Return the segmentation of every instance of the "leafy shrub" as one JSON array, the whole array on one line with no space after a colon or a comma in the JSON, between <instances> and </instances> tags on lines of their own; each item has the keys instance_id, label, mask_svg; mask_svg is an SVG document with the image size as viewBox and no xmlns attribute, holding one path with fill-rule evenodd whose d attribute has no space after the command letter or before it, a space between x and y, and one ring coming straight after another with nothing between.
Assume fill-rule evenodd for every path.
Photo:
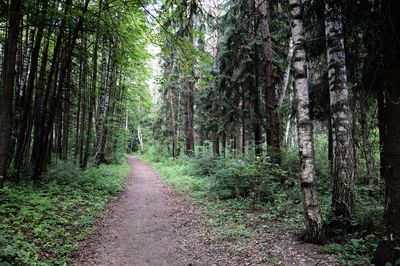
<instances>
[{"instance_id":1,"label":"leafy shrub","mask_svg":"<svg viewBox=\"0 0 400 266\"><path fill-rule=\"evenodd\" d=\"M216 196L223 199L226 198L250 198L256 201L268 201L273 199L273 195L277 192L278 188L282 185L282 181L285 180L285 173L276 165L272 164L267 161L260 158L250 157L239 157L235 158L221 159L216 161L215 168L212 175L213 184L212 189Z\"/></svg>"},{"instance_id":2,"label":"leafy shrub","mask_svg":"<svg viewBox=\"0 0 400 266\"><path fill-rule=\"evenodd\" d=\"M167 148L166 147L159 144L153 144L155 145L151 145L146 151L146 153L144 157L146 160L150 160L154 162L160 162L169 157L170 155Z\"/></svg>"},{"instance_id":3,"label":"leafy shrub","mask_svg":"<svg viewBox=\"0 0 400 266\"><path fill-rule=\"evenodd\" d=\"M201 157L196 159L192 162L193 164L194 174L200 176L212 176L217 168L218 160L215 159L212 154L207 153L203 153Z\"/></svg>"},{"instance_id":4,"label":"leafy shrub","mask_svg":"<svg viewBox=\"0 0 400 266\"><path fill-rule=\"evenodd\" d=\"M368 265L369 263L370 256L377 246L377 237L373 234L371 234L361 238L355 238L351 239L343 245L339 244L329 244L321 247L321 252L326 253L340 255L339 260L343 265Z\"/></svg>"}]
</instances>

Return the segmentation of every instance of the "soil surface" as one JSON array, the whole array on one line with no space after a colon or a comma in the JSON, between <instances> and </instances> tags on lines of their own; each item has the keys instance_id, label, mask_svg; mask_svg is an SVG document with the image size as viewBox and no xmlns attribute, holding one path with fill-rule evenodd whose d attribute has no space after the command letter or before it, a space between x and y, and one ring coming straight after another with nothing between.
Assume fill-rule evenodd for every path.
<instances>
[{"instance_id":1,"label":"soil surface","mask_svg":"<svg viewBox=\"0 0 400 266\"><path fill-rule=\"evenodd\" d=\"M260 227L253 239L240 239L233 241L224 241L212 235L207 228L207 217L206 213L184 196L178 195L162 182L157 174L149 165L135 157L130 157L129 162L131 166L130 178L126 187L119 197L108 205L102 216L98 221L91 235L80 244L75 256L73 265L147 265L151 266L228 265L336 265L334 257L320 254L316 246L294 240L293 234L287 232L274 225L270 226L266 225Z\"/></svg>"}]
</instances>

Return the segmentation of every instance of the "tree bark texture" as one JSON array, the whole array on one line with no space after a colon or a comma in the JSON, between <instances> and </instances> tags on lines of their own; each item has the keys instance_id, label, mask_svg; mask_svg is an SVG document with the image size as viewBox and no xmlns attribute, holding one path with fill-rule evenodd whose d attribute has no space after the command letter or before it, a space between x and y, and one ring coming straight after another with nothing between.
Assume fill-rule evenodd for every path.
<instances>
[{"instance_id":1,"label":"tree bark texture","mask_svg":"<svg viewBox=\"0 0 400 266\"><path fill-rule=\"evenodd\" d=\"M194 154L194 136L193 121L194 115L193 96L193 92L194 84L190 81L186 80L185 83L184 100L184 104L185 126L185 134L186 142L185 151L186 155L191 156L195 155Z\"/></svg>"},{"instance_id":2,"label":"tree bark texture","mask_svg":"<svg viewBox=\"0 0 400 266\"><path fill-rule=\"evenodd\" d=\"M266 76L265 95L266 96L267 126L268 130L267 135L267 142L269 145L270 155L270 159L272 163L281 164L280 145L280 125L276 92L274 84L274 80L273 69L274 69L273 62L272 43L270 31L269 27L268 14L268 1L262 0L257 0L256 3L258 11L260 14L260 28L263 40L263 51L266 62L266 68L265 72Z\"/></svg>"},{"instance_id":3,"label":"tree bark texture","mask_svg":"<svg viewBox=\"0 0 400 266\"><path fill-rule=\"evenodd\" d=\"M105 156L106 134L106 123L109 101L107 78L107 42L105 39L103 42L103 46L101 70L101 85L99 89L99 99L97 107L98 109L97 125L96 130L96 144L95 149L94 164L97 166L105 162Z\"/></svg>"},{"instance_id":4,"label":"tree bark texture","mask_svg":"<svg viewBox=\"0 0 400 266\"><path fill-rule=\"evenodd\" d=\"M316 243L320 243L324 241L325 236L322 217L318 201L315 180L314 154L312 128L312 123L310 119L308 84L306 57L306 51L304 45L305 40L302 13L302 0L288 0L291 8L292 26L291 30L294 46L293 69L294 74L297 108L297 117L298 137L300 161L301 165L300 179L304 202L303 202L306 231L305 234L305 239L310 242Z\"/></svg>"},{"instance_id":5,"label":"tree bark texture","mask_svg":"<svg viewBox=\"0 0 400 266\"><path fill-rule=\"evenodd\" d=\"M331 0L326 0L325 11L325 27L328 69L328 74L330 97L330 104L332 136L332 147L333 151L332 168L333 183L331 213L332 214L331 221L332 226L345 232L347 231L354 208L354 173L355 165L353 145L352 130L351 113L349 105L349 91L347 83L347 76L342 17L341 10L338 2Z\"/></svg>"},{"instance_id":6,"label":"tree bark texture","mask_svg":"<svg viewBox=\"0 0 400 266\"><path fill-rule=\"evenodd\" d=\"M2 188L4 182L6 167L10 155L9 150L9 146L12 124L13 97L15 81L15 68L19 30L21 15L21 0L12 0L10 6L10 11L8 24L9 26L7 34L7 38L4 51L3 74L3 87L0 93L0 188Z\"/></svg>"},{"instance_id":7,"label":"tree bark texture","mask_svg":"<svg viewBox=\"0 0 400 266\"><path fill-rule=\"evenodd\" d=\"M254 65L254 83L252 87L251 96L251 103L253 111L253 118L252 116L253 124L254 148L255 156L262 156L263 152L262 147L262 117L260 108L259 78L258 72L259 66L259 62L258 58L259 54L257 45L255 43L253 47L254 53L254 59L253 57ZM253 35L256 40L258 33L257 16L254 16L254 30ZM253 2L254 12L258 4L257 2Z\"/></svg>"},{"instance_id":8,"label":"tree bark texture","mask_svg":"<svg viewBox=\"0 0 400 266\"><path fill-rule=\"evenodd\" d=\"M178 148L177 129L177 125L175 115L174 96L171 90L172 89L169 89L168 94L170 107L170 111L172 122L172 156L175 157L173 158L178 157Z\"/></svg>"}]
</instances>

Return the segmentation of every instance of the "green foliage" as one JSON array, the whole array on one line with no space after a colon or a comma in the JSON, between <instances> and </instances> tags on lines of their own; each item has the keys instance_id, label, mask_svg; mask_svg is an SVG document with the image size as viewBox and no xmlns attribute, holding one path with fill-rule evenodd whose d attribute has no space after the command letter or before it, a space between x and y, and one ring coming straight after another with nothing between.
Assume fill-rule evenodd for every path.
<instances>
[{"instance_id":1,"label":"green foliage","mask_svg":"<svg viewBox=\"0 0 400 266\"><path fill-rule=\"evenodd\" d=\"M0 193L0 264L35 265L66 265L70 260L72 253L75 249L78 241L82 240L90 231L101 211L105 206L108 200L123 188L129 169L128 164L101 166L97 168L89 168L84 172L69 162L60 162L51 167L44 177L43 185L37 186L26 184L6 186Z\"/></svg>"},{"instance_id":2,"label":"green foliage","mask_svg":"<svg viewBox=\"0 0 400 266\"><path fill-rule=\"evenodd\" d=\"M371 234L361 238L355 238L351 239L343 245L339 244L329 244L320 248L322 253L334 254L339 255L339 260L342 265L364 265L369 264L369 257L372 252L376 249L377 245L377 237L373 234Z\"/></svg>"},{"instance_id":3,"label":"green foliage","mask_svg":"<svg viewBox=\"0 0 400 266\"><path fill-rule=\"evenodd\" d=\"M146 151L146 155L144 158L148 160L152 160L154 162L161 162L164 158L168 158L169 156L168 150L163 146L159 144L153 144L155 145L151 145Z\"/></svg>"},{"instance_id":4,"label":"green foliage","mask_svg":"<svg viewBox=\"0 0 400 266\"><path fill-rule=\"evenodd\" d=\"M285 176L284 172L276 166L258 158L246 157L219 159L214 158L204 149L203 157L194 159L183 157L177 159L157 156L153 158L148 153L142 157L151 163L160 173L164 181L173 187L178 193L187 194L207 210L209 217L208 223L210 231L222 239L230 241L239 238L251 238L254 232L253 228L258 222L272 221L279 222L283 221L294 225L302 222L302 213L300 197L297 187L293 188L293 180ZM240 191L247 191L241 194Z\"/></svg>"},{"instance_id":5,"label":"green foliage","mask_svg":"<svg viewBox=\"0 0 400 266\"><path fill-rule=\"evenodd\" d=\"M352 222L353 226L355 229L356 233L364 234L378 233L380 232L381 224L384 211L384 199L383 190L379 186L372 188L365 186L358 186L356 189L356 207Z\"/></svg>"},{"instance_id":6,"label":"green foliage","mask_svg":"<svg viewBox=\"0 0 400 266\"><path fill-rule=\"evenodd\" d=\"M213 191L218 198L250 198L255 201L264 201L262 202L273 200L274 195L285 180L285 174L279 167L259 158L245 157L221 159L217 161L212 175Z\"/></svg>"},{"instance_id":7,"label":"green foliage","mask_svg":"<svg viewBox=\"0 0 400 266\"><path fill-rule=\"evenodd\" d=\"M252 208L248 202L242 200L234 199L221 201L219 200L212 201L202 202L206 207L209 215L208 223L211 231L213 233L223 240L231 241L240 238L250 238L254 235L251 227L255 224L252 224L253 218L248 214Z\"/></svg>"},{"instance_id":8,"label":"green foliage","mask_svg":"<svg viewBox=\"0 0 400 266\"><path fill-rule=\"evenodd\" d=\"M194 198L198 199L206 197L210 188L210 182L205 178L197 176L191 174L192 165L190 159L185 157L182 157L178 159L170 158L159 160L158 156L152 161L148 156L143 158L151 161L153 165L161 174L164 180L174 188L178 192L182 194L188 194Z\"/></svg>"}]
</instances>

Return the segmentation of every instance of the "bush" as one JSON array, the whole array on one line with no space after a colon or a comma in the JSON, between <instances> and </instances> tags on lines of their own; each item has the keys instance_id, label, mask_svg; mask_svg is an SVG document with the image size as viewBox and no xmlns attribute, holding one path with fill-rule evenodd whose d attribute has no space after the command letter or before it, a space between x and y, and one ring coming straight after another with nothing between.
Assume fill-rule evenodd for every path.
<instances>
[{"instance_id":1,"label":"bush","mask_svg":"<svg viewBox=\"0 0 400 266\"><path fill-rule=\"evenodd\" d=\"M193 161L195 172L199 175L211 177L211 189L210 194L221 199L238 198L249 198L255 201L267 201L273 199L273 195L277 192L277 188L284 182L286 173L281 170L278 166L270 163L265 159L250 156L215 159L210 156L204 156Z\"/></svg>"},{"instance_id":2,"label":"bush","mask_svg":"<svg viewBox=\"0 0 400 266\"><path fill-rule=\"evenodd\" d=\"M212 176L215 172L217 170L217 166L218 160L215 159L212 154L207 153L203 153L202 157L196 159L192 162L193 164L194 174L200 176Z\"/></svg>"},{"instance_id":3,"label":"bush","mask_svg":"<svg viewBox=\"0 0 400 266\"><path fill-rule=\"evenodd\" d=\"M154 162L160 162L169 157L170 155L167 148L166 147L159 144L153 144L155 145L151 145L146 151L146 155L145 153L144 158L146 160L150 160Z\"/></svg>"}]
</instances>

